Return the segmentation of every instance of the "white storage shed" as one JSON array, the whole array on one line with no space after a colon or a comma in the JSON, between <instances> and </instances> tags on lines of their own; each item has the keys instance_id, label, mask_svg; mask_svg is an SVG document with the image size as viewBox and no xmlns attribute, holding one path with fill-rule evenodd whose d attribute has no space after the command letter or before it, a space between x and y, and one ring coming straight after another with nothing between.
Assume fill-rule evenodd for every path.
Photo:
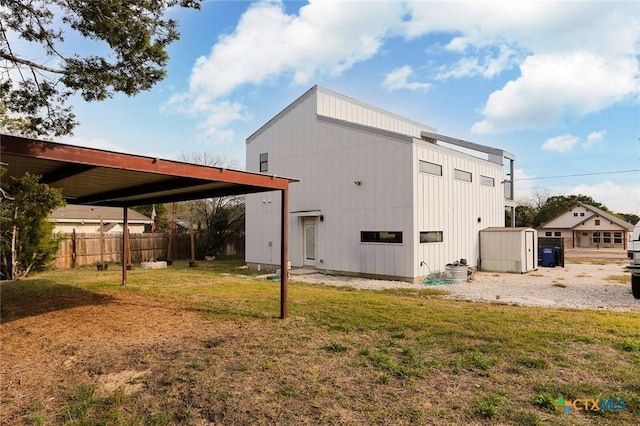
<instances>
[{"instance_id":1,"label":"white storage shed","mask_svg":"<svg viewBox=\"0 0 640 426\"><path fill-rule=\"evenodd\" d=\"M479 269L483 271L524 273L538 269L538 255L537 232L534 228L518 227L513 227L509 228L501 227L490 227L480 231L480 258L478 262Z\"/></svg>"}]
</instances>

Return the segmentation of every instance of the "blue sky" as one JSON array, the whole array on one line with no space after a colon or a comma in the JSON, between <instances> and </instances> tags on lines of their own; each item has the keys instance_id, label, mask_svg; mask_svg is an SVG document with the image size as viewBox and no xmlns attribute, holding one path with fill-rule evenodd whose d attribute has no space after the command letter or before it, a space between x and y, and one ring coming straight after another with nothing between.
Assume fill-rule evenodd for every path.
<instances>
[{"instance_id":1,"label":"blue sky","mask_svg":"<svg viewBox=\"0 0 640 426\"><path fill-rule=\"evenodd\" d=\"M640 2L515 1L497 2L458 1L319 1L301 2L259 1L208 1L200 11L176 9L169 14L180 23L181 39L169 47L168 77L149 92L131 98L119 96L101 103L73 102L80 126L62 142L171 159L202 152L223 156L244 168L245 139L314 83L434 127L443 134L501 148L516 155L517 198L527 199L536 191L552 195L587 194L616 212L640 213Z\"/></svg>"}]
</instances>

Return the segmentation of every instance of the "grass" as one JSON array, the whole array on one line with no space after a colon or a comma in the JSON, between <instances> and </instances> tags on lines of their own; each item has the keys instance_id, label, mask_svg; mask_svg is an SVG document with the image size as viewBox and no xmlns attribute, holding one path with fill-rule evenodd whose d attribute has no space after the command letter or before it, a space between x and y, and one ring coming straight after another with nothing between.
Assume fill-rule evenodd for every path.
<instances>
[{"instance_id":1,"label":"grass","mask_svg":"<svg viewBox=\"0 0 640 426\"><path fill-rule=\"evenodd\" d=\"M218 259L193 269L178 261L168 270L131 270L127 286L120 286L117 268L97 273L94 268L46 272L21 281L1 284L3 314L18 315L21 308L56 299L55 309L63 309L76 298L85 297L108 306L114 296L132 294L151 300L169 301L176 311L199 314L210 333L189 345L191 339L135 349L144 353L144 368L153 372L144 378L145 392L129 394L117 390L108 395L97 396L98 384L89 374L85 382L67 382L42 391L60 394L58 401L39 406L36 399L24 410L23 423L104 424L167 424L208 422L226 424L440 424L548 424L571 425L595 421L593 415L582 412L559 414L553 405L557 398L624 398L625 411L604 413L597 418L598 424L634 425L640 417L640 318L637 313L548 309L446 300L433 291L359 291L291 282L289 290L289 320L279 321L279 283L254 279L255 272L239 268L240 262ZM140 359L128 353L118 361L106 359L100 369L106 373L119 371ZM140 320L144 320L142 304Z\"/></svg>"}]
</instances>

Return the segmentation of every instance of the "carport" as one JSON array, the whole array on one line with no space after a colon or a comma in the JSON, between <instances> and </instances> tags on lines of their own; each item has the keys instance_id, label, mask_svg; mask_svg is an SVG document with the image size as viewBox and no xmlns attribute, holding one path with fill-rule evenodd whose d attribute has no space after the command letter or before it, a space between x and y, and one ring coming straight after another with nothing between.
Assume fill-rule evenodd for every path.
<instances>
[{"instance_id":1,"label":"carport","mask_svg":"<svg viewBox=\"0 0 640 426\"><path fill-rule=\"evenodd\" d=\"M281 191L281 242L280 265L288 265L288 188L293 179L194 164L69 145L10 135L0 134L0 161L7 170L7 176L19 178L28 172L42 176L40 182L62 190L62 197L69 203L86 205L123 207L124 228L127 228L127 208L135 206L157 203L164 203L270 191ZM287 298L288 276L284 271L280 279L280 316L283 320L288 314ZM122 261L122 285L127 283L126 262ZM123 234L123 260L128 241L128 232Z\"/></svg>"}]
</instances>

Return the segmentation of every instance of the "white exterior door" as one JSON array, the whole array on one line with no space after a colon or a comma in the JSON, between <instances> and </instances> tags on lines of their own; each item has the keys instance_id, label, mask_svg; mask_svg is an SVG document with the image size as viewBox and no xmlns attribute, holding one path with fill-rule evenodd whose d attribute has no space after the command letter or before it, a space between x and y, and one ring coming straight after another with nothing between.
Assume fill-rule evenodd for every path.
<instances>
[{"instance_id":1,"label":"white exterior door","mask_svg":"<svg viewBox=\"0 0 640 426\"><path fill-rule=\"evenodd\" d=\"M304 231L303 233L304 237L303 247L304 253L304 265L316 267L316 223L315 219L305 219L303 223Z\"/></svg>"},{"instance_id":2,"label":"white exterior door","mask_svg":"<svg viewBox=\"0 0 640 426\"><path fill-rule=\"evenodd\" d=\"M536 262L536 254L534 249L535 247L534 239L535 239L534 231L525 231L525 248L526 252L525 257L525 271L529 271L534 269L537 267Z\"/></svg>"}]
</instances>

